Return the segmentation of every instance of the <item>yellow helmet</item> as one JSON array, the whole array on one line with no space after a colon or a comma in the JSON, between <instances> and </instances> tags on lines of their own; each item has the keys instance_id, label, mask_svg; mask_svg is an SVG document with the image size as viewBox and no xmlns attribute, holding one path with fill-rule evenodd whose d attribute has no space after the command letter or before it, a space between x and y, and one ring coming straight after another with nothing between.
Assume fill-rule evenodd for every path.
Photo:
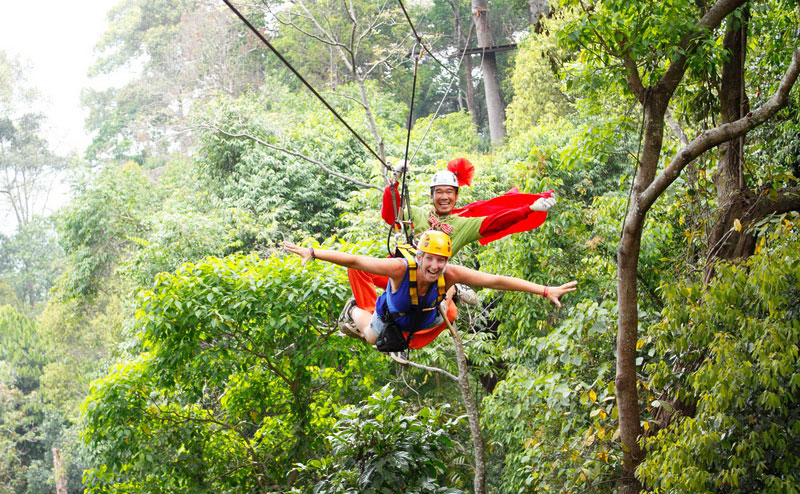
<instances>
[{"instance_id":1,"label":"yellow helmet","mask_svg":"<svg viewBox=\"0 0 800 494\"><path fill-rule=\"evenodd\" d=\"M421 235L418 244L418 250L426 253L443 256L449 258L452 254L452 246L450 238L448 235L440 231L428 230Z\"/></svg>"}]
</instances>

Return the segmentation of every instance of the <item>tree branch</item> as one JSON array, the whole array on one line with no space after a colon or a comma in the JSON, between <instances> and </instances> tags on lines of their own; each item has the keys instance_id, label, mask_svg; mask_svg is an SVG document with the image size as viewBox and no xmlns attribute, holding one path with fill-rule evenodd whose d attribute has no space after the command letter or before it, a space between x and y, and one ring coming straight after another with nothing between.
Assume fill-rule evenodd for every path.
<instances>
[{"instance_id":1,"label":"tree branch","mask_svg":"<svg viewBox=\"0 0 800 494\"><path fill-rule=\"evenodd\" d=\"M777 190L777 196L774 200L767 196L764 201L759 201L756 206L756 212L752 215L754 219L759 219L771 214L781 214L792 211L800 211L800 187L790 187Z\"/></svg>"},{"instance_id":2,"label":"tree branch","mask_svg":"<svg viewBox=\"0 0 800 494\"><path fill-rule=\"evenodd\" d=\"M212 124L207 124L202 127L214 130L226 136L234 138L246 138L271 149L282 152L314 164L322 169L327 173L365 188L371 188L382 191L382 187L357 180L329 168L321 162L305 155L285 148L268 143L265 141L249 134L241 133L234 134L226 131Z\"/></svg>"},{"instance_id":3,"label":"tree branch","mask_svg":"<svg viewBox=\"0 0 800 494\"><path fill-rule=\"evenodd\" d=\"M656 177L653 181L640 196L640 206L642 211L646 211L674 180L678 177L685 166L706 151L722 143L741 136L766 121L787 104L790 91L795 83L800 73L800 48L796 48L793 53L792 60L777 90L770 99L757 109L738 120L730 122L704 132L693 140L673 157L670 163L660 175Z\"/></svg>"},{"instance_id":4,"label":"tree branch","mask_svg":"<svg viewBox=\"0 0 800 494\"><path fill-rule=\"evenodd\" d=\"M479 413L469 383L469 376L467 362L462 343L457 331L447 317L446 311L439 304L439 312L446 324L454 341L459 372L458 382L465 408L468 415L468 422L470 427L475 465L475 470L473 492L477 494L485 494L485 457L484 446L479 423Z\"/></svg>"},{"instance_id":5,"label":"tree branch","mask_svg":"<svg viewBox=\"0 0 800 494\"><path fill-rule=\"evenodd\" d=\"M748 0L718 0L706 13L690 32L684 35L676 47L679 54L675 60L671 61L670 66L657 84L660 93L671 96L682 79L686 68L686 63L689 56L694 54L699 45L700 34L706 30L711 30L719 26L722 20Z\"/></svg>"},{"instance_id":6,"label":"tree branch","mask_svg":"<svg viewBox=\"0 0 800 494\"><path fill-rule=\"evenodd\" d=\"M689 146L689 141L687 136L683 130L680 125L673 117L669 107L665 113L665 120L667 124L675 135L679 140L684 147Z\"/></svg>"},{"instance_id":7,"label":"tree branch","mask_svg":"<svg viewBox=\"0 0 800 494\"><path fill-rule=\"evenodd\" d=\"M331 40L330 45L335 47L339 52L345 64L354 76L356 75L356 68L354 56L352 52L352 45L346 45L342 43L321 25L317 18L313 16L313 15L304 2L300 1L299 4L301 8L305 11L309 18L318 30L325 35ZM352 66L347 55L344 51L348 52L352 60Z\"/></svg>"},{"instance_id":8,"label":"tree branch","mask_svg":"<svg viewBox=\"0 0 800 494\"><path fill-rule=\"evenodd\" d=\"M645 88L641 79L636 61L631 54L629 49L626 48L620 58L627 71L626 78L629 88L640 102L640 103L645 104ZM625 41L627 44L627 39Z\"/></svg>"},{"instance_id":9,"label":"tree branch","mask_svg":"<svg viewBox=\"0 0 800 494\"><path fill-rule=\"evenodd\" d=\"M454 381L458 381L458 377L440 368L435 367L431 367L416 363L403 358L391 353L390 356L393 360L401 365L414 367L422 370L430 372L434 372L442 374Z\"/></svg>"}]
</instances>

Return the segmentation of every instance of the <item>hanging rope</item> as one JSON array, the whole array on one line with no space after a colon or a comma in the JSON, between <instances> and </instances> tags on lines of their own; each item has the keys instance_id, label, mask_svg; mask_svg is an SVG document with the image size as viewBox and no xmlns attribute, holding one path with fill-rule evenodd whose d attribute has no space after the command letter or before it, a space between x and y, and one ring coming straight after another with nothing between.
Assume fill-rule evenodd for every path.
<instances>
[{"instance_id":1,"label":"hanging rope","mask_svg":"<svg viewBox=\"0 0 800 494\"><path fill-rule=\"evenodd\" d=\"M637 153L635 157L634 172L631 181L629 193L627 198L625 214L623 217L620 233L620 240L623 236L625 226L625 222L628 216L630 206L631 198L633 194L633 190L640 163L640 157L645 123L646 115L646 107L649 97L649 89L646 89L643 97L642 104L642 113L640 125L640 130L638 142Z\"/></svg>"},{"instance_id":2,"label":"hanging rope","mask_svg":"<svg viewBox=\"0 0 800 494\"><path fill-rule=\"evenodd\" d=\"M408 206L408 218L411 219L410 203L407 186L408 154L410 139L411 126L413 118L413 109L415 98L415 92L419 58L421 57L422 52L420 49L420 54L415 58L411 97L409 113L407 124L407 136L402 173L402 186L400 192L400 203L399 205L394 191L395 173L394 167L392 170L393 181L390 185L390 191L392 202L394 217L394 222L390 227L387 237L387 251L390 256L394 254L391 248L391 237L393 232L404 233L408 244L412 244L413 234L413 227L409 229L408 226L401 221L401 212L403 200ZM412 55L417 50L415 45Z\"/></svg>"},{"instance_id":3,"label":"hanging rope","mask_svg":"<svg viewBox=\"0 0 800 494\"><path fill-rule=\"evenodd\" d=\"M240 19L280 60L334 115L371 153L383 166L391 171L391 168L339 114L316 90L269 42L244 16L229 0L222 0Z\"/></svg>"},{"instance_id":4,"label":"hanging rope","mask_svg":"<svg viewBox=\"0 0 800 494\"><path fill-rule=\"evenodd\" d=\"M412 93L408 118L407 127L407 137L405 150L402 185L401 200L405 202L408 220L411 221L411 207L408 186L408 180L409 152L411 131L413 119L413 113L415 98L418 69L419 61L424 51L421 47L419 54L415 59L414 64L414 70L412 86ZM411 229L404 223L404 230L407 242L411 245L413 234L413 223Z\"/></svg>"},{"instance_id":5,"label":"hanging rope","mask_svg":"<svg viewBox=\"0 0 800 494\"><path fill-rule=\"evenodd\" d=\"M436 111L430 120L426 129L419 141L419 142L410 161L413 161L420 149L426 137L438 115L454 83L458 78L458 71L459 71L468 48L474 28L474 24L471 24L469 32L461 55L455 71L452 75L448 87L439 103Z\"/></svg>"},{"instance_id":6,"label":"hanging rope","mask_svg":"<svg viewBox=\"0 0 800 494\"><path fill-rule=\"evenodd\" d=\"M387 251L392 255L390 244L391 235L393 231L399 231L402 226L408 243L412 245L413 235L413 222L409 230L408 225L399 221L400 209L404 201L407 208L407 213L409 220L411 216L411 207L407 179L409 164L415 158L440 111L454 83L457 79L459 70L467 51L474 27L472 24L455 71L452 71L438 60L424 44L409 15L402 0L397 0L421 49L415 60L412 88L412 94L407 127L407 136L402 174L403 176L401 192L401 203L398 207L395 193L392 190L392 200L395 217L395 222L390 228L387 238ZM419 60L425 50L431 57L451 75L451 80L436 110L420 140L410 160L409 153L412 120Z\"/></svg>"}]
</instances>

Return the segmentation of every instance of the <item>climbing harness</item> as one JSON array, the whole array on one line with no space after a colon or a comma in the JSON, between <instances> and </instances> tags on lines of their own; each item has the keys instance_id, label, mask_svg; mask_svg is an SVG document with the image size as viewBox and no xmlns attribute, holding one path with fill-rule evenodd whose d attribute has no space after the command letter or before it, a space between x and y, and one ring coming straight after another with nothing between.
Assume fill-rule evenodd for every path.
<instances>
[{"instance_id":1,"label":"climbing harness","mask_svg":"<svg viewBox=\"0 0 800 494\"><path fill-rule=\"evenodd\" d=\"M409 270L409 293L411 300L411 304L412 310L419 307L419 302L417 288L417 283L416 274L417 267L415 255L415 248L408 244L401 244L397 246L397 253L396 257L402 256L408 262ZM445 283L443 272L437 279L437 284L438 290L436 304L437 305L443 300ZM432 308L423 308L422 311L434 310Z\"/></svg>"},{"instance_id":2,"label":"climbing harness","mask_svg":"<svg viewBox=\"0 0 800 494\"><path fill-rule=\"evenodd\" d=\"M411 340L414 334L425 328L401 328L397 322L401 318L415 313L419 314L434 310L438 307L444 298L445 292L445 284L444 273L441 273L437 280L437 295L435 303L430 307L420 307L417 283L417 266L414 247L408 244L398 244L395 257L403 257L408 264L409 296L411 303L408 312L398 312L394 313L388 312L388 304L381 319L385 325L376 342L376 348L382 352L400 352L408 349Z\"/></svg>"}]
</instances>

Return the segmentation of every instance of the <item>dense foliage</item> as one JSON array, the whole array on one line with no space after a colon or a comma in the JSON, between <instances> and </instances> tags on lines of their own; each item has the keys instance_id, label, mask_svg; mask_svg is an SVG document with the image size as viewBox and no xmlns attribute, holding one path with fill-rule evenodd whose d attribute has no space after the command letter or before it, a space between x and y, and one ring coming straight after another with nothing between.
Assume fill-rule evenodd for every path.
<instances>
[{"instance_id":1,"label":"dense foliage","mask_svg":"<svg viewBox=\"0 0 800 494\"><path fill-rule=\"evenodd\" d=\"M798 405L800 394L800 283L798 216L777 221L775 229L763 237L758 252L745 263L721 268L716 279L707 287L682 283L664 289L666 301L663 320L652 328L649 337L660 359L649 366L652 385L658 389L673 390L678 402L656 400L653 404L671 411L681 405L673 421L646 441L650 456L639 472L657 492L687 491L698 492L795 492L800 482L797 471L800 464L800 417ZM685 413L691 407L694 413Z\"/></svg>"},{"instance_id":2,"label":"dense foliage","mask_svg":"<svg viewBox=\"0 0 800 494\"><path fill-rule=\"evenodd\" d=\"M389 176L383 165L222 6L208 0L157 1L123 0L113 8L92 74L104 75L126 67L140 71L123 86L83 92L94 142L71 167L72 200L49 219L16 205L19 227L0 234L0 494L41 494L55 489L54 447L64 460L69 493L473 493L475 450L460 389L442 373L399 367L380 353L337 332L337 318L348 293L345 269L317 261L305 265L279 248L282 239L383 257L388 231L376 209ZM491 150L478 70L467 78L457 58L470 30L472 4L438 1L409 4L409 14L432 53L419 59L416 99L407 143L415 48L403 11L394 4L262 0L241 7L359 134L391 165L407 153L413 158L407 180L413 204L428 204L430 174L462 155L477 165L474 184L459 190L459 204L495 197L514 187L529 194L554 189L558 202L541 228L463 249L455 263L550 285L578 279L579 291L564 297L562 310L528 294L480 290L478 307L461 306L457 323L469 361L468 380L478 405L489 493L617 492L623 459L615 369L618 315L617 250L642 152L646 120L617 55L639 60L643 85L657 81L681 53L678 44L710 5L702 2L563 2L546 8L536 2L492 1L488 14L498 45L518 41L515 50L498 54L509 137ZM753 235L756 253L731 262L714 262L710 231L724 214L718 195L719 155L710 151L693 161L648 211L638 259L636 381L644 458L635 476L650 492L799 492L798 395L800 221L794 211L742 225L738 217L729 232ZM686 75L670 102L670 124L662 137L661 163L720 117L720 67L729 57L721 38L737 26L748 30L743 88L753 109L770 97L796 48L797 2L765 0L737 10L717 28L696 33ZM30 114L23 65L0 50L0 167L10 185L17 173L31 173L38 185L63 165L42 136L42 115ZM795 86L786 107L744 139L742 185L754 189L754 206L798 186L798 91ZM452 340L446 334L409 356L413 362L458 374Z\"/></svg>"}]
</instances>

